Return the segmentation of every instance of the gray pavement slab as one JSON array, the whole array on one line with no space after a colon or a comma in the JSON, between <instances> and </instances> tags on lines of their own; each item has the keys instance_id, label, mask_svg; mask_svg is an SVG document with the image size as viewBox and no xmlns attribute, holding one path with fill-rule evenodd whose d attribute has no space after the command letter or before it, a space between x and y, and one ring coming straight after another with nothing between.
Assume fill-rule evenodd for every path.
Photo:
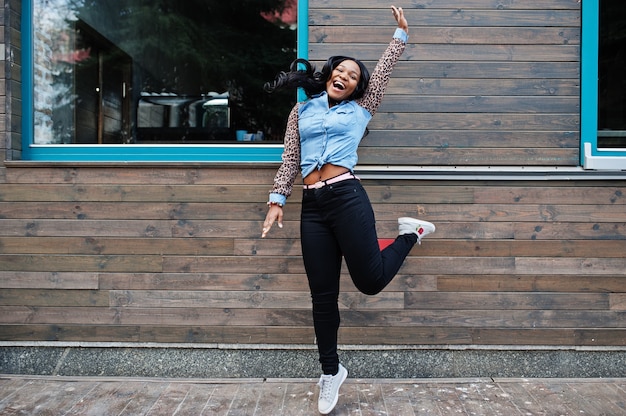
<instances>
[{"instance_id":1,"label":"gray pavement slab","mask_svg":"<svg viewBox=\"0 0 626 416\"><path fill-rule=\"evenodd\" d=\"M114 377L81 377L12 375L0 375L0 415L222 415L226 416L317 415L317 380L308 378L273 378L192 379ZM626 378L579 378L573 379L551 378L393 379L357 379L349 378L341 388L339 401L331 415L369 416L374 415L411 416L416 415L525 415L569 415L617 416L626 415Z\"/></svg>"}]
</instances>

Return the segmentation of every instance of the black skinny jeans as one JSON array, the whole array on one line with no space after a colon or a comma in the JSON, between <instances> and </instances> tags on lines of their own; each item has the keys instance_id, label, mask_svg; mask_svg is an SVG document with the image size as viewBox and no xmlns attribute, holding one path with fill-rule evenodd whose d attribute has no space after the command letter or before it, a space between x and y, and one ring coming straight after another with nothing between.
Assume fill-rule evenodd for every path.
<instances>
[{"instance_id":1,"label":"black skinny jeans","mask_svg":"<svg viewBox=\"0 0 626 416\"><path fill-rule=\"evenodd\" d=\"M320 359L324 374L337 374L339 361L337 350L337 334L340 322L338 303L340 272L343 256L354 284L363 294L372 295L379 293L395 276L409 252L417 241L417 236L413 234L398 236L390 246L380 251L376 234L374 214L368 196L358 179L350 179L316 189L304 190L301 217L301 240L304 263L312 296L314 325Z\"/></svg>"}]
</instances>

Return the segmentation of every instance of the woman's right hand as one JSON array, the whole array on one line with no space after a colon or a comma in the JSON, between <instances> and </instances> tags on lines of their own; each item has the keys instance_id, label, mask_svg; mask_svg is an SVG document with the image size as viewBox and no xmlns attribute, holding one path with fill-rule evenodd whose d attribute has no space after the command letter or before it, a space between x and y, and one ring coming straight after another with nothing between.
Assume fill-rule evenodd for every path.
<instances>
[{"instance_id":1,"label":"woman's right hand","mask_svg":"<svg viewBox=\"0 0 626 416\"><path fill-rule=\"evenodd\" d=\"M274 223L277 222L279 228L283 228L283 209L281 206L274 204L270 204L269 207L268 212L264 221L263 226L261 238L265 238Z\"/></svg>"},{"instance_id":2,"label":"woman's right hand","mask_svg":"<svg viewBox=\"0 0 626 416\"><path fill-rule=\"evenodd\" d=\"M394 17L398 23L398 27L402 29L408 34L408 23L404 15L404 13L402 7L398 7L391 5L393 6L391 6Z\"/></svg>"}]
</instances>

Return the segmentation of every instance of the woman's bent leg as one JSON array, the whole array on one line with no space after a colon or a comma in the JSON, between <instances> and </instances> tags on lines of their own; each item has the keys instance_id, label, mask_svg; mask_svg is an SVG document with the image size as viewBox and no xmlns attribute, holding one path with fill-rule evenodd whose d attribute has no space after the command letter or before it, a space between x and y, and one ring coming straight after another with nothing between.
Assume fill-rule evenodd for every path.
<instances>
[{"instance_id":1,"label":"woman's bent leg","mask_svg":"<svg viewBox=\"0 0 626 416\"><path fill-rule=\"evenodd\" d=\"M399 270L408 254L417 241L417 236L413 234L401 235L397 237L395 241L381 252L378 243L374 214L368 196L359 181L352 181L353 192L343 193L345 200L343 206L332 218L335 234L340 246L354 284L363 293L371 295L379 293L393 278Z\"/></svg>"}]
</instances>

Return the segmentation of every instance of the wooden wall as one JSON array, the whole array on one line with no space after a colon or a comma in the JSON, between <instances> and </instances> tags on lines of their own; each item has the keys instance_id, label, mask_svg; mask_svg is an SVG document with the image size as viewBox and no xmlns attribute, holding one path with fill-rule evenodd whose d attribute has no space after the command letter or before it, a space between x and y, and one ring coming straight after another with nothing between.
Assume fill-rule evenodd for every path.
<instances>
[{"instance_id":1,"label":"wooden wall","mask_svg":"<svg viewBox=\"0 0 626 416\"><path fill-rule=\"evenodd\" d=\"M412 3L396 2L403 7L409 23L409 44L394 73L382 107L369 126L370 133L361 145L359 156L361 164L490 166L505 165L575 166L579 164L580 86L580 2L576 0L539 0L517 1L482 0L430 0ZM310 37L309 58L319 66L331 55L350 55L365 62L371 71L392 36L395 22L387 3L373 0L310 0Z\"/></svg>"},{"instance_id":2,"label":"wooden wall","mask_svg":"<svg viewBox=\"0 0 626 416\"><path fill-rule=\"evenodd\" d=\"M253 165L226 166L181 164L45 164L14 161L4 163L0 184L0 341L125 341L209 343L313 343L310 300L298 244L299 190L287 205L285 227L260 240L260 227L266 211L265 201L277 166ZM530 180L364 180L377 215L380 237L394 237L397 216L416 215L437 224L437 232L415 248L392 284L381 294L371 298L357 292L347 276L343 276L341 302L343 322L339 341L346 344L626 346L626 180ZM578 165L580 5L577 0L538 1L440 0L403 5L411 24L411 42L392 80L388 95L360 152L362 164L473 166L479 165L570 166ZM318 60L349 50L372 65L390 38L393 28L392 14L378 2L310 0L311 59ZM19 157L19 106L15 97L7 101L3 135L6 159ZM19 76L14 73L3 84L19 84ZM9 48L19 47L19 33L14 33ZM21 2L10 2L13 16Z\"/></svg>"},{"instance_id":3,"label":"wooden wall","mask_svg":"<svg viewBox=\"0 0 626 416\"><path fill-rule=\"evenodd\" d=\"M296 192L287 206L285 227L263 240L259 238L266 197L275 167L221 168L197 167L11 167L7 170L8 182L0 185L0 289L0 340L30 340L259 343L312 343L310 300L300 253L298 224L300 191ZM436 223L437 232L412 251L400 274L382 294L372 297L359 294L345 275L340 300L343 315L342 344L401 344L626 345L626 182L377 181L364 181L377 213L380 237L391 238L397 234L396 217L414 214Z\"/></svg>"}]
</instances>

